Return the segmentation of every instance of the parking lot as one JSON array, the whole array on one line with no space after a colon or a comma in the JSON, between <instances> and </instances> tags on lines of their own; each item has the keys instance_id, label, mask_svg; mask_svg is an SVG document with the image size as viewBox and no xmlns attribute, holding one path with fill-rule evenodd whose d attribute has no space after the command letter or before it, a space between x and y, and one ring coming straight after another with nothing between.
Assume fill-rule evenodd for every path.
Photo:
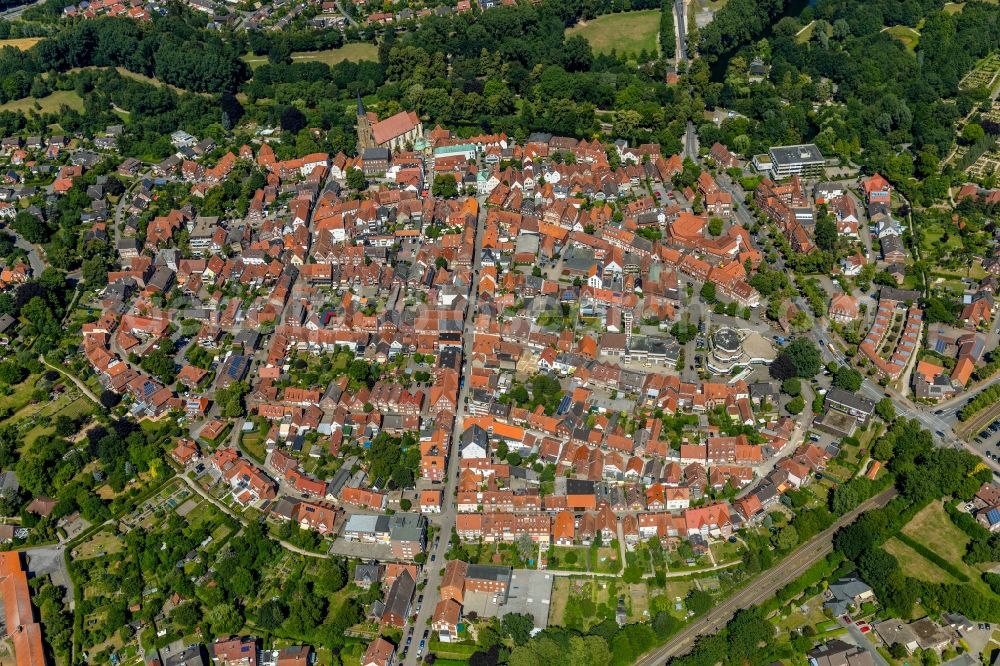
<instances>
[{"instance_id":1,"label":"parking lot","mask_svg":"<svg viewBox=\"0 0 1000 666\"><path fill-rule=\"evenodd\" d=\"M992 422L977 435L973 441L973 445L978 449L983 451L984 456L995 461L1000 461L1000 417Z\"/></svg>"}]
</instances>

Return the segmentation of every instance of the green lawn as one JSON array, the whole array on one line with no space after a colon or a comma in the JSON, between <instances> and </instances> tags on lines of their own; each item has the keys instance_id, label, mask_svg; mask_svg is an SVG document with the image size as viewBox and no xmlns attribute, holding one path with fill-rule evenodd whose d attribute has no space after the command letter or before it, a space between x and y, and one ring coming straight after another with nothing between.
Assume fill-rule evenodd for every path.
<instances>
[{"instance_id":1,"label":"green lawn","mask_svg":"<svg viewBox=\"0 0 1000 666\"><path fill-rule=\"evenodd\" d=\"M556 563L550 561L549 568L558 570L573 571L586 571L589 552L587 548L581 547L577 547L553 546ZM567 561L567 555L572 552L575 559L572 563Z\"/></svg>"},{"instance_id":2,"label":"green lawn","mask_svg":"<svg viewBox=\"0 0 1000 666\"><path fill-rule=\"evenodd\" d=\"M598 53L610 53L613 49L619 53L638 54L644 50L650 53L658 53L659 10L644 10L603 15L589 22L581 22L567 30L567 35L581 35L590 43L593 50Z\"/></svg>"},{"instance_id":3,"label":"green lawn","mask_svg":"<svg viewBox=\"0 0 1000 666\"><path fill-rule=\"evenodd\" d=\"M795 40L797 43L804 44L809 42L812 38L816 25L816 21L812 21L795 34Z\"/></svg>"},{"instance_id":4,"label":"green lawn","mask_svg":"<svg viewBox=\"0 0 1000 666\"><path fill-rule=\"evenodd\" d=\"M368 43L358 42L360 43L349 43L338 49L333 49L311 52L298 52L292 53L291 57L294 62L304 62L319 61L331 66L345 60L356 62L363 60L378 61L378 50L376 46ZM253 54L248 54L242 57L251 67L255 68L267 62L267 56L257 56Z\"/></svg>"},{"instance_id":5,"label":"green lawn","mask_svg":"<svg viewBox=\"0 0 1000 666\"><path fill-rule=\"evenodd\" d=\"M968 577L970 585L987 595L993 594L981 578L981 571L968 565L961 560L970 538L953 523L945 510L941 501L937 501L930 504L919 512L903 527L902 532L913 540L923 544ZM885 544L885 549L896 557L905 573L913 577L934 582L957 582L953 576L897 538L893 538ZM988 569L992 565L986 564L982 570Z\"/></svg>"},{"instance_id":6,"label":"green lawn","mask_svg":"<svg viewBox=\"0 0 1000 666\"><path fill-rule=\"evenodd\" d=\"M919 43L920 33L916 30L908 26L900 25L896 25L883 30L899 40L910 52L913 52Z\"/></svg>"},{"instance_id":7,"label":"green lawn","mask_svg":"<svg viewBox=\"0 0 1000 666\"><path fill-rule=\"evenodd\" d=\"M258 431L251 432L242 434L240 444L244 451L251 457L255 459L263 465L266 455L266 448L264 440L264 435Z\"/></svg>"},{"instance_id":8,"label":"green lawn","mask_svg":"<svg viewBox=\"0 0 1000 666\"><path fill-rule=\"evenodd\" d=\"M960 582L895 537L884 543L883 549L896 558L904 574L911 577L930 582L959 584Z\"/></svg>"},{"instance_id":9,"label":"green lawn","mask_svg":"<svg viewBox=\"0 0 1000 666\"><path fill-rule=\"evenodd\" d=\"M83 100L75 91L57 91L45 97L38 99L31 97L8 102L0 106L0 111L9 111L23 113L34 111L41 113L56 113L64 105L79 111L83 111ZM37 101L38 108L35 107Z\"/></svg>"}]
</instances>

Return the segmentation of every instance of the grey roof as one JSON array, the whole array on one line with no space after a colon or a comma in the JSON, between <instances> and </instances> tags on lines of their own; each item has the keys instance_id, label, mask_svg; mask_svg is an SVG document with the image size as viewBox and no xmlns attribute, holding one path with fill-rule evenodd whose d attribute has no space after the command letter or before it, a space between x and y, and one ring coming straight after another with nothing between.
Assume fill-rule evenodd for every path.
<instances>
[{"instance_id":1,"label":"grey roof","mask_svg":"<svg viewBox=\"0 0 1000 666\"><path fill-rule=\"evenodd\" d=\"M826 396L827 400L843 406L870 414L874 411L875 406L875 402L860 395L837 388L831 388Z\"/></svg>"},{"instance_id":2,"label":"grey roof","mask_svg":"<svg viewBox=\"0 0 1000 666\"><path fill-rule=\"evenodd\" d=\"M407 570L403 570L396 578L391 587L386 600L385 612L394 614L400 617L405 617L408 613L410 603L416 586L414 581L410 574Z\"/></svg>"},{"instance_id":3,"label":"grey roof","mask_svg":"<svg viewBox=\"0 0 1000 666\"><path fill-rule=\"evenodd\" d=\"M0 473L0 492L12 492L16 493L20 488L19 481L15 472L11 470Z\"/></svg>"},{"instance_id":4,"label":"grey roof","mask_svg":"<svg viewBox=\"0 0 1000 666\"><path fill-rule=\"evenodd\" d=\"M856 577L849 577L841 579L829 586L830 591L836 598L852 599L862 594L866 594L872 591L868 585Z\"/></svg>"},{"instance_id":5,"label":"grey roof","mask_svg":"<svg viewBox=\"0 0 1000 666\"><path fill-rule=\"evenodd\" d=\"M193 644L185 647L178 652L170 653L168 648L164 648L160 650L160 655L164 666L203 666L207 663L204 658L202 649L200 644Z\"/></svg>"},{"instance_id":6,"label":"grey roof","mask_svg":"<svg viewBox=\"0 0 1000 666\"><path fill-rule=\"evenodd\" d=\"M365 148L362 155L363 160L368 161L388 161L390 156L390 151L385 148L379 148Z\"/></svg>"},{"instance_id":7,"label":"grey roof","mask_svg":"<svg viewBox=\"0 0 1000 666\"><path fill-rule=\"evenodd\" d=\"M512 568L507 566L469 564L466 575L466 579L484 580L509 583L512 573Z\"/></svg>"},{"instance_id":8,"label":"grey roof","mask_svg":"<svg viewBox=\"0 0 1000 666\"><path fill-rule=\"evenodd\" d=\"M426 524L426 519L422 514L401 512L393 515L389 517L389 527L390 539L394 541L420 541L423 537Z\"/></svg>"},{"instance_id":9,"label":"grey roof","mask_svg":"<svg viewBox=\"0 0 1000 666\"><path fill-rule=\"evenodd\" d=\"M488 449L488 434L486 430L477 425L473 425L462 433L460 440L460 449L464 449L473 444L480 446L484 449Z\"/></svg>"},{"instance_id":10,"label":"grey roof","mask_svg":"<svg viewBox=\"0 0 1000 666\"><path fill-rule=\"evenodd\" d=\"M808 653L811 662L820 666L874 666L874 659L869 651L862 648L845 642L838 639L834 639L823 645L817 647Z\"/></svg>"},{"instance_id":11,"label":"grey roof","mask_svg":"<svg viewBox=\"0 0 1000 666\"><path fill-rule=\"evenodd\" d=\"M357 564L355 570L355 582L367 580L376 583L381 580L382 567L377 564Z\"/></svg>"},{"instance_id":12,"label":"grey roof","mask_svg":"<svg viewBox=\"0 0 1000 666\"><path fill-rule=\"evenodd\" d=\"M580 495L591 494L595 494L595 483L589 480L575 479L566 479L566 494Z\"/></svg>"},{"instance_id":13,"label":"grey roof","mask_svg":"<svg viewBox=\"0 0 1000 666\"><path fill-rule=\"evenodd\" d=\"M782 146L772 147L769 152L770 155L775 164L816 163L822 163L824 159L823 155L815 144L800 144L802 145Z\"/></svg>"}]
</instances>

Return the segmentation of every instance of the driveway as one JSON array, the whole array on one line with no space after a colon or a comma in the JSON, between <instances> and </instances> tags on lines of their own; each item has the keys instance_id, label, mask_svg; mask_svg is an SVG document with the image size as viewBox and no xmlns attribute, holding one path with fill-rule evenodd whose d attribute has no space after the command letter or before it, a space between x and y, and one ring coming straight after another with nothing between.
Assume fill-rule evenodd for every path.
<instances>
[{"instance_id":1,"label":"driveway","mask_svg":"<svg viewBox=\"0 0 1000 666\"><path fill-rule=\"evenodd\" d=\"M65 597L71 610L74 605L73 586L65 566L64 551L65 547L61 545L49 545L24 550L29 572L36 577L48 575L51 579L52 583L62 587L66 590Z\"/></svg>"},{"instance_id":2,"label":"driveway","mask_svg":"<svg viewBox=\"0 0 1000 666\"><path fill-rule=\"evenodd\" d=\"M842 620L838 620L841 626L845 626L848 632L848 637L845 637L845 642L851 643L868 651L877 666L889 666L888 662L878 652L874 644L868 638L857 626L852 623L848 624Z\"/></svg>"}]
</instances>

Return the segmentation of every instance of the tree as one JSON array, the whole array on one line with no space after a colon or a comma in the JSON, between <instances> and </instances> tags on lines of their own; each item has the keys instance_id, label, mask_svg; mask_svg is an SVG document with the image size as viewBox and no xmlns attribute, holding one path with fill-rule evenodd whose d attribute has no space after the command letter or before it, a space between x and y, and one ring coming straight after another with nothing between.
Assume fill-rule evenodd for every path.
<instances>
[{"instance_id":1,"label":"tree","mask_svg":"<svg viewBox=\"0 0 1000 666\"><path fill-rule=\"evenodd\" d=\"M198 603L190 601L182 603L173 609L170 615L171 620L180 628L186 632L192 630L204 616L203 612Z\"/></svg>"},{"instance_id":2,"label":"tree","mask_svg":"<svg viewBox=\"0 0 1000 666\"><path fill-rule=\"evenodd\" d=\"M581 72L588 71L591 67L593 60L593 55L590 44L585 38L579 35L575 35L566 39L561 54L562 64L566 71L571 72Z\"/></svg>"},{"instance_id":3,"label":"tree","mask_svg":"<svg viewBox=\"0 0 1000 666\"><path fill-rule=\"evenodd\" d=\"M534 552L535 546L530 536L526 533L522 533L516 541L516 547L521 558L525 560L529 559Z\"/></svg>"},{"instance_id":4,"label":"tree","mask_svg":"<svg viewBox=\"0 0 1000 666\"><path fill-rule=\"evenodd\" d=\"M217 390L215 394L216 402L220 407L223 416L230 418L242 416L245 412L243 398L249 391L249 385L244 381L240 382L235 382L226 387Z\"/></svg>"},{"instance_id":5,"label":"tree","mask_svg":"<svg viewBox=\"0 0 1000 666\"><path fill-rule=\"evenodd\" d=\"M905 659L909 653L905 645L898 642L894 642L889 648L889 652L892 657L896 659Z\"/></svg>"},{"instance_id":6,"label":"tree","mask_svg":"<svg viewBox=\"0 0 1000 666\"><path fill-rule=\"evenodd\" d=\"M257 625L267 631L273 631L279 628L285 620L287 616L285 606L278 600L272 599L263 603L258 610L257 621Z\"/></svg>"},{"instance_id":7,"label":"tree","mask_svg":"<svg viewBox=\"0 0 1000 666\"><path fill-rule=\"evenodd\" d=\"M432 193L434 197L451 198L458 196L458 184L454 175L449 173L435 174L432 186Z\"/></svg>"},{"instance_id":8,"label":"tree","mask_svg":"<svg viewBox=\"0 0 1000 666\"><path fill-rule=\"evenodd\" d=\"M805 406L804 398L800 395L789 401L786 406L786 410L792 415L796 415L802 412Z\"/></svg>"},{"instance_id":9,"label":"tree","mask_svg":"<svg viewBox=\"0 0 1000 666\"><path fill-rule=\"evenodd\" d=\"M43 220L34 214L22 211L16 215L11 225L14 229L30 243L40 244L49 241L50 230Z\"/></svg>"},{"instance_id":10,"label":"tree","mask_svg":"<svg viewBox=\"0 0 1000 666\"><path fill-rule=\"evenodd\" d=\"M327 595L335 593L341 590L346 584L346 572L344 568L343 562L338 559L326 559L321 566L320 574L316 582L317 592L321 594Z\"/></svg>"},{"instance_id":11,"label":"tree","mask_svg":"<svg viewBox=\"0 0 1000 666\"><path fill-rule=\"evenodd\" d=\"M795 547L798 543L798 534L796 529L793 525L788 525L780 530L776 538L775 543L776 547L782 551L788 551Z\"/></svg>"},{"instance_id":12,"label":"tree","mask_svg":"<svg viewBox=\"0 0 1000 666\"><path fill-rule=\"evenodd\" d=\"M692 612L698 615L708 612L713 606L713 599L710 593L699 589L693 588L686 597L685 602L686 607Z\"/></svg>"},{"instance_id":13,"label":"tree","mask_svg":"<svg viewBox=\"0 0 1000 666\"><path fill-rule=\"evenodd\" d=\"M834 373L833 384L836 387L849 392L856 392L862 387L863 379L861 373L847 366L842 366Z\"/></svg>"},{"instance_id":14,"label":"tree","mask_svg":"<svg viewBox=\"0 0 1000 666\"><path fill-rule=\"evenodd\" d=\"M0 384L4 384L10 386L21 383L28 376L28 370L22 365L9 361L0 362Z\"/></svg>"},{"instance_id":15,"label":"tree","mask_svg":"<svg viewBox=\"0 0 1000 666\"><path fill-rule=\"evenodd\" d=\"M292 134L297 134L306 127L307 120L304 114L297 107L289 105L283 110L280 117L280 125L283 130Z\"/></svg>"},{"instance_id":16,"label":"tree","mask_svg":"<svg viewBox=\"0 0 1000 666\"><path fill-rule=\"evenodd\" d=\"M346 180L347 186L351 189L359 192L367 188L367 182L364 174L360 169L354 168L350 168L347 173Z\"/></svg>"},{"instance_id":17,"label":"tree","mask_svg":"<svg viewBox=\"0 0 1000 666\"><path fill-rule=\"evenodd\" d=\"M509 613L502 618L501 625L501 631L502 635L511 638L516 646L524 646L528 641L534 628L534 621L532 615L525 613Z\"/></svg>"},{"instance_id":18,"label":"tree","mask_svg":"<svg viewBox=\"0 0 1000 666\"><path fill-rule=\"evenodd\" d=\"M896 417L896 413L894 405L891 399L887 397L878 400L875 406L875 412L881 419L887 423L894 421Z\"/></svg>"},{"instance_id":19,"label":"tree","mask_svg":"<svg viewBox=\"0 0 1000 666\"><path fill-rule=\"evenodd\" d=\"M703 301L707 303L712 304L716 302L716 288L714 283L710 282L705 282L700 291L700 295Z\"/></svg>"},{"instance_id":20,"label":"tree","mask_svg":"<svg viewBox=\"0 0 1000 666\"><path fill-rule=\"evenodd\" d=\"M815 228L815 239L817 247L825 251L829 251L835 249L837 238L837 229L836 224L832 216L828 214L823 214L818 217Z\"/></svg>"},{"instance_id":21,"label":"tree","mask_svg":"<svg viewBox=\"0 0 1000 666\"><path fill-rule=\"evenodd\" d=\"M781 387L782 392L792 397L798 397L801 393L801 383L799 379L794 376L783 381Z\"/></svg>"},{"instance_id":22,"label":"tree","mask_svg":"<svg viewBox=\"0 0 1000 666\"><path fill-rule=\"evenodd\" d=\"M985 132L982 126L972 122L968 122L963 128L961 134L962 142L967 145L971 145L977 143L985 138Z\"/></svg>"},{"instance_id":23,"label":"tree","mask_svg":"<svg viewBox=\"0 0 1000 666\"><path fill-rule=\"evenodd\" d=\"M723 220L717 217L711 217L708 223L708 231L710 235L714 237L721 235L723 227Z\"/></svg>"},{"instance_id":24,"label":"tree","mask_svg":"<svg viewBox=\"0 0 1000 666\"><path fill-rule=\"evenodd\" d=\"M686 344L695 338L697 334L697 326L688 321L678 321L673 324L670 330L671 335L675 337L678 343L682 345Z\"/></svg>"},{"instance_id":25,"label":"tree","mask_svg":"<svg viewBox=\"0 0 1000 666\"><path fill-rule=\"evenodd\" d=\"M121 399L120 395L109 389L103 389L99 397L100 403L106 409L111 409L119 403Z\"/></svg>"},{"instance_id":26,"label":"tree","mask_svg":"<svg viewBox=\"0 0 1000 666\"><path fill-rule=\"evenodd\" d=\"M83 261L82 268L82 275L84 282L91 287L103 287L107 282L108 264L102 255L97 255Z\"/></svg>"},{"instance_id":27,"label":"tree","mask_svg":"<svg viewBox=\"0 0 1000 666\"><path fill-rule=\"evenodd\" d=\"M244 623L244 619L238 610L230 604L220 604L210 609L206 616L206 619L211 629L212 634L218 636L232 635L239 631Z\"/></svg>"},{"instance_id":28,"label":"tree","mask_svg":"<svg viewBox=\"0 0 1000 666\"><path fill-rule=\"evenodd\" d=\"M228 131L238 125L245 112L243 106L233 94L227 92L222 94L220 98L220 104L222 115L222 126Z\"/></svg>"},{"instance_id":29,"label":"tree","mask_svg":"<svg viewBox=\"0 0 1000 666\"><path fill-rule=\"evenodd\" d=\"M770 372L771 376L778 379L786 379L790 377L811 378L818 374L822 365L821 357L818 348L809 338L799 337L786 346L771 365Z\"/></svg>"}]
</instances>

